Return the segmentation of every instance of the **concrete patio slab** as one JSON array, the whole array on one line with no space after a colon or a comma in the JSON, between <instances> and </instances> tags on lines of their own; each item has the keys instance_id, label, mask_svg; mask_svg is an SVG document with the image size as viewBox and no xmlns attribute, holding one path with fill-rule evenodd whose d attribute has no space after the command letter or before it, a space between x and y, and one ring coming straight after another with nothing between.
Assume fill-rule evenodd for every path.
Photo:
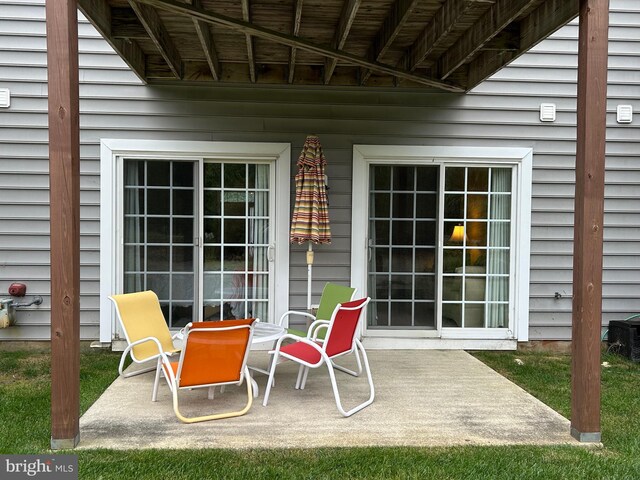
<instances>
[{"instance_id":1,"label":"concrete patio slab","mask_svg":"<svg viewBox=\"0 0 640 480\"><path fill-rule=\"evenodd\" d=\"M174 415L168 387L163 382L157 402L150 402L154 374L150 373L127 379L118 378L82 417L80 422L81 440L79 448L143 449L148 448L296 448L372 446L443 446L464 445L567 444L580 445L570 435L569 421L464 351L413 350L370 350L369 355L377 396L373 404L349 418L341 417L336 408L326 369L311 370L305 390L294 390L297 367L289 361L279 366L268 407L261 406L267 377L257 374L260 393L247 415L235 418L188 425L180 422ZM216 393L215 400L208 400L206 389L181 392L187 413L202 414L240 407L246 398L245 384L239 387L228 387L224 393ZM369 397L365 377L354 378L338 372L337 377L346 410ZM266 352L252 352L250 363L267 363Z\"/></svg>"}]
</instances>

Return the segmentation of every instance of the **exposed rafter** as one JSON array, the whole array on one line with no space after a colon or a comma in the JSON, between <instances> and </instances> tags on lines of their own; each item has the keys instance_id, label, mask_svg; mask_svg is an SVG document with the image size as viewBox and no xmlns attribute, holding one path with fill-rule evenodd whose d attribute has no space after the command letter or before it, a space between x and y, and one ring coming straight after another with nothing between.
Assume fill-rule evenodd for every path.
<instances>
[{"instance_id":1,"label":"exposed rafter","mask_svg":"<svg viewBox=\"0 0 640 480\"><path fill-rule=\"evenodd\" d=\"M230 17L199 9L175 0L140 0L140 2L174 13L202 20L206 22L227 27L236 31L273 41L284 45L293 46L320 55L337 59L360 67L369 68L374 71L411 81L416 83L454 92L462 92L463 88L457 85L409 72L400 68L368 60L347 52L322 46L300 37L296 37Z\"/></svg>"},{"instance_id":2,"label":"exposed rafter","mask_svg":"<svg viewBox=\"0 0 640 480\"><path fill-rule=\"evenodd\" d=\"M207 23L197 19L192 19L195 28L205 56L213 77L216 81L220 80L221 68L214 42ZM192 5L197 8L201 8L201 4L200 0L191 0Z\"/></svg>"},{"instance_id":3,"label":"exposed rafter","mask_svg":"<svg viewBox=\"0 0 640 480\"><path fill-rule=\"evenodd\" d=\"M150 6L139 3L134 0L129 0L130 5L134 11L161 55L176 78L182 78L182 72L183 70L181 57L162 21L157 12Z\"/></svg>"},{"instance_id":4,"label":"exposed rafter","mask_svg":"<svg viewBox=\"0 0 640 480\"><path fill-rule=\"evenodd\" d=\"M293 18L292 33L294 37L298 36L302 18L302 12L303 0L296 0L294 14ZM290 53L288 75L288 82L289 84L293 83L295 70L296 53L297 47L290 47Z\"/></svg>"},{"instance_id":5,"label":"exposed rafter","mask_svg":"<svg viewBox=\"0 0 640 480\"><path fill-rule=\"evenodd\" d=\"M468 90L503 67L571 19L577 12L578 0L328 0L312 4L304 0L246 0L221 2L212 0L77 0L86 16L141 79L155 83L176 81L278 84L359 86L412 88L421 85L456 92Z\"/></svg>"},{"instance_id":6,"label":"exposed rafter","mask_svg":"<svg viewBox=\"0 0 640 480\"><path fill-rule=\"evenodd\" d=\"M547 0L522 21L520 29L521 33L521 37L520 48L521 52L532 47L567 23L579 15L579 0Z\"/></svg>"},{"instance_id":7,"label":"exposed rafter","mask_svg":"<svg viewBox=\"0 0 640 480\"><path fill-rule=\"evenodd\" d=\"M245 33L247 49L247 56L249 68L250 79L252 83L256 83L256 72L254 55L253 46L253 40L251 34ZM243 20L248 23L252 22L251 21L250 9L249 0L241 0Z\"/></svg>"},{"instance_id":8,"label":"exposed rafter","mask_svg":"<svg viewBox=\"0 0 640 480\"><path fill-rule=\"evenodd\" d=\"M485 44L516 19L539 0L497 0L473 25L458 41L441 56L438 62L439 77L445 79L459 67L468 61L482 49Z\"/></svg>"},{"instance_id":9,"label":"exposed rafter","mask_svg":"<svg viewBox=\"0 0 640 480\"><path fill-rule=\"evenodd\" d=\"M385 19L381 28L376 35L373 45L369 48L368 58L375 61L380 61L389 48L404 25L409 18L419 0L396 0L390 12L389 16ZM371 70L365 69L361 76L361 84L364 85L367 81L371 74Z\"/></svg>"},{"instance_id":10,"label":"exposed rafter","mask_svg":"<svg viewBox=\"0 0 640 480\"><path fill-rule=\"evenodd\" d=\"M468 89L473 88L492 74L531 48L543 38L545 38L559 28L557 22L560 18L563 25L576 17L579 11L579 0L547 0L523 20L519 26L519 44L517 51L503 51L485 52L476 58L469 64L468 83Z\"/></svg>"},{"instance_id":11,"label":"exposed rafter","mask_svg":"<svg viewBox=\"0 0 640 480\"><path fill-rule=\"evenodd\" d=\"M100 2L93 0L78 0L78 7L84 16L91 19L94 26L103 37L120 56L140 79L142 82L146 83L145 55L135 42L120 39L112 37L112 27L111 10L109 6L106 2Z\"/></svg>"},{"instance_id":12,"label":"exposed rafter","mask_svg":"<svg viewBox=\"0 0 640 480\"><path fill-rule=\"evenodd\" d=\"M337 50L342 50L351 29L354 20L361 2L361 0L345 0L337 29L334 36L333 44L333 48ZM332 76L338 61L338 59L334 57L328 57L325 63L325 74L324 83L328 85Z\"/></svg>"},{"instance_id":13,"label":"exposed rafter","mask_svg":"<svg viewBox=\"0 0 640 480\"><path fill-rule=\"evenodd\" d=\"M460 23L463 19L465 14L476 4L481 3L494 3L494 0L445 0L432 19L423 30L420 35L414 43L408 50L401 64L409 71L414 71L423 60L429 56L434 50L445 42L450 34Z\"/></svg>"}]
</instances>

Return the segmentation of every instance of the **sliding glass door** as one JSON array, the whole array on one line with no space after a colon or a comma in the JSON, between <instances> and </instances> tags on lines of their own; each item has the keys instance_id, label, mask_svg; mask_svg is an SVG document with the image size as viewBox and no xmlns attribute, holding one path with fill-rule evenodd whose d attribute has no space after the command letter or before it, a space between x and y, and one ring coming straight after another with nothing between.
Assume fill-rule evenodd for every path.
<instances>
[{"instance_id":1,"label":"sliding glass door","mask_svg":"<svg viewBox=\"0 0 640 480\"><path fill-rule=\"evenodd\" d=\"M432 329L436 327L435 303L436 299L436 261L438 188L439 168L431 166L407 166L371 165L370 173L368 292L373 299L368 309L368 324L370 328Z\"/></svg>"},{"instance_id":2,"label":"sliding glass door","mask_svg":"<svg viewBox=\"0 0 640 480\"><path fill-rule=\"evenodd\" d=\"M521 269L528 256L528 199L518 195L515 185L528 194L524 177L519 175L520 161L530 161L529 152L524 150L506 150L493 159L489 149L451 148L452 156L445 155L447 150L425 147L360 146L354 149L354 198L352 254L352 283L372 298L368 312L366 335L377 337L439 337L467 339L514 339L517 305L526 305L528 271ZM442 157L424 155L427 151L438 152ZM392 153L396 151L405 155L393 160ZM485 154L481 161L468 154ZM520 224L516 223L516 211L521 211ZM519 235L524 244L516 243Z\"/></svg>"},{"instance_id":3,"label":"sliding glass door","mask_svg":"<svg viewBox=\"0 0 640 480\"><path fill-rule=\"evenodd\" d=\"M476 167L445 167L443 227L444 246L442 252L442 327L465 328L508 328L509 322L511 232L512 168Z\"/></svg>"},{"instance_id":4,"label":"sliding glass door","mask_svg":"<svg viewBox=\"0 0 640 480\"><path fill-rule=\"evenodd\" d=\"M269 165L263 164L204 162L204 210L203 311L203 320L244 318L255 317L268 322L269 261Z\"/></svg>"},{"instance_id":5,"label":"sliding glass door","mask_svg":"<svg viewBox=\"0 0 640 480\"><path fill-rule=\"evenodd\" d=\"M158 295L165 318L171 328L179 328L193 321L257 317L264 321L270 321L269 289L272 282L273 263L268 260L272 242L272 166L267 163L201 159L197 161L156 159L125 159L123 166L123 289L125 293L150 289Z\"/></svg>"},{"instance_id":6,"label":"sliding glass door","mask_svg":"<svg viewBox=\"0 0 640 480\"><path fill-rule=\"evenodd\" d=\"M192 161L142 160L127 160L124 165L123 240L124 293L146 290L152 290L158 295L164 315L170 327L181 327L197 318L194 307L197 277L195 259L197 253L195 241L197 225L195 184L197 163Z\"/></svg>"}]
</instances>

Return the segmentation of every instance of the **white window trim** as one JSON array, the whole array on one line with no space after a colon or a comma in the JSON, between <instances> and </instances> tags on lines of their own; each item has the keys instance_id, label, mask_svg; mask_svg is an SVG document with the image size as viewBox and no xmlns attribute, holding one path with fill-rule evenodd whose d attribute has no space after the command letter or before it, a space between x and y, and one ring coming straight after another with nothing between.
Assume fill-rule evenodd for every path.
<instances>
[{"instance_id":1,"label":"white window trim","mask_svg":"<svg viewBox=\"0 0 640 480\"><path fill-rule=\"evenodd\" d=\"M118 179L122 179L122 157L134 157L185 159L224 159L259 160L272 162L275 168L276 187L276 203L273 207L275 223L274 262L278 267L274 276L273 300L275 311L272 321L280 317L288 308L289 294L289 219L291 146L287 143L208 142L192 141L145 140L120 139L102 139L100 159L100 203L101 207L100 220L100 341L107 343L112 342L116 324L114 311L107 297L118 292L121 287L120 274L122 260L120 254L122 238L121 225L122 207L118 193L122 186L117 184Z\"/></svg>"},{"instance_id":2,"label":"white window trim","mask_svg":"<svg viewBox=\"0 0 640 480\"><path fill-rule=\"evenodd\" d=\"M367 273L368 201L364 202L360 199L368 199L369 177L369 165L377 163L411 165L447 162L471 165L478 164L503 164L515 166L516 217L518 221L515 226L514 238L515 264L513 309L514 319L514 331L510 333L510 337L519 341L529 341L529 294L532 162L532 148L425 146L354 145L353 149L352 226L351 267L351 285L364 295L368 291ZM481 338L492 340L501 333L485 329L469 329L457 332L452 329L441 329L442 338ZM408 331L401 335L413 338L435 336L428 331ZM365 329L365 336L384 335L383 331L374 335Z\"/></svg>"}]
</instances>

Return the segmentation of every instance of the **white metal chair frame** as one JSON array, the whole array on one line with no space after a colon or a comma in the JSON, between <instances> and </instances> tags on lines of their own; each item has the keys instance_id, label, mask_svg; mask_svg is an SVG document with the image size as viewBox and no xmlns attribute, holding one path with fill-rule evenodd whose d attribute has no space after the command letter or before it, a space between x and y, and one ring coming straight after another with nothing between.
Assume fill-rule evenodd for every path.
<instances>
[{"instance_id":1,"label":"white metal chair frame","mask_svg":"<svg viewBox=\"0 0 640 480\"><path fill-rule=\"evenodd\" d=\"M206 384L198 385L180 386L180 379L183 365L183 361L188 345L188 337L191 332L191 322L183 329L184 337L184 346L180 353L180 357L177 372L174 374L168 355L162 352L158 360L159 367L156 376L152 401L157 401L157 390L160 370L162 370L165 378L172 394L173 409L177 417L184 423L193 423L232 417L243 415L251 408L253 401L253 394L252 379L247 364L253 332L253 325L240 325L228 327L212 328L198 328L195 332L202 332L213 331L217 332L233 330L237 330L245 328L249 328L249 335L245 352L240 372L239 380L235 381ZM185 389L190 390L198 388L210 388L209 398L213 399L212 388L218 386L224 387L226 385L241 385L246 380L247 388L247 403L243 409L239 411L216 414L194 417L186 417L179 411L179 403L178 392Z\"/></svg>"},{"instance_id":2,"label":"white metal chair frame","mask_svg":"<svg viewBox=\"0 0 640 480\"><path fill-rule=\"evenodd\" d=\"M322 329L328 329L330 321L326 320L315 320L310 326L307 334L307 338L311 338L315 342L319 344L323 343L326 340L317 338L318 332ZM354 349L353 352L355 356L357 365L357 370L355 371L338 364L332 359L332 364L334 368L355 377L359 377L363 370L361 359L357 349ZM301 387L301 389L304 389L304 381ZM325 337L328 337L328 331ZM308 373L308 369L306 369L306 373ZM356 336L359 334L356 331ZM305 376L305 382L306 380L306 374Z\"/></svg>"},{"instance_id":3,"label":"white metal chair frame","mask_svg":"<svg viewBox=\"0 0 640 480\"><path fill-rule=\"evenodd\" d=\"M322 343L324 340L317 337L321 329L328 327L330 320L326 319L317 319L317 317L310 313L302 311L290 310L283 313L279 320L278 325L287 327L285 325L285 318L286 318L292 315L302 316L308 318L312 321L308 329L307 338L311 338L318 343ZM356 358L357 370L353 371L335 363L333 363L334 368L353 376L358 377L362 372L362 364L357 348L354 352ZM353 300L357 292L357 288L353 288L353 292L349 301Z\"/></svg>"},{"instance_id":4,"label":"white metal chair frame","mask_svg":"<svg viewBox=\"0 0 640 480\"><path fill-rule=\"evenodd\" d=\"M290 334L285 335L279 339L274 350L270 352L274 355L263 402L263 406L267 406L271 389L273 384L276 368L281 356L282 357L300 364L295 389L304 389L309 369L319 367L323 364L327 365L336 404L338 410L343 416L348 417L368 406L374 401L375 393L370 367L365 349L356 335L370 299L368 296L365 301L356 307L345 307L341 304L337 305L329 322L321 320L316 321L310 327L306 338ZM335 376L334 369L344 370L333 363L334 359L355 352L358 359L358 349L361 353L370 389L370 396L366 401L347 411L343 408ZM349 311L360 310L357 326L352 339L351 348L330 356L325 352L332 333L333 323L340 310L345 310ZM320 354L320 360L316 363L310 363L281 351L282 341L289 339L308 344ZM325 323L328 331L324 342L320 343L314 340L313 335L320 326L324 327Z\"/></svg>"},{"instance_id":5,"label":"white metal chair frame","mask_svg":"<svg viewBox=\"0 0 640 480\"><path fill-rule=\"evenodd\" d=\"M107 299L111 300L115 307L118 320L122 328L128 345L123 352L119 364L118 371L119 375L125 378L129 378L135 376L155 370L156 370L156 380L154 384L154 390L153 397L157 392L157 387L160 370L161 356L163 354L170 356L177 354L179 352L164 352L161 344L157 338L153 336L146 337L133 342L130 341L129 335L126 327L124 323L117 302L110 295ZM155 343L158 349L158 354L142 359L136 358L133 349L136 346L148 342ZM124 373L124 365L126 358L129 353L133 362L139 364L144 364L153 360L157 360L155 366L138 370L128 373ZM182 330L171 336L172 340L178 339L183 332Z\"/></svg>"}]
</instances>

